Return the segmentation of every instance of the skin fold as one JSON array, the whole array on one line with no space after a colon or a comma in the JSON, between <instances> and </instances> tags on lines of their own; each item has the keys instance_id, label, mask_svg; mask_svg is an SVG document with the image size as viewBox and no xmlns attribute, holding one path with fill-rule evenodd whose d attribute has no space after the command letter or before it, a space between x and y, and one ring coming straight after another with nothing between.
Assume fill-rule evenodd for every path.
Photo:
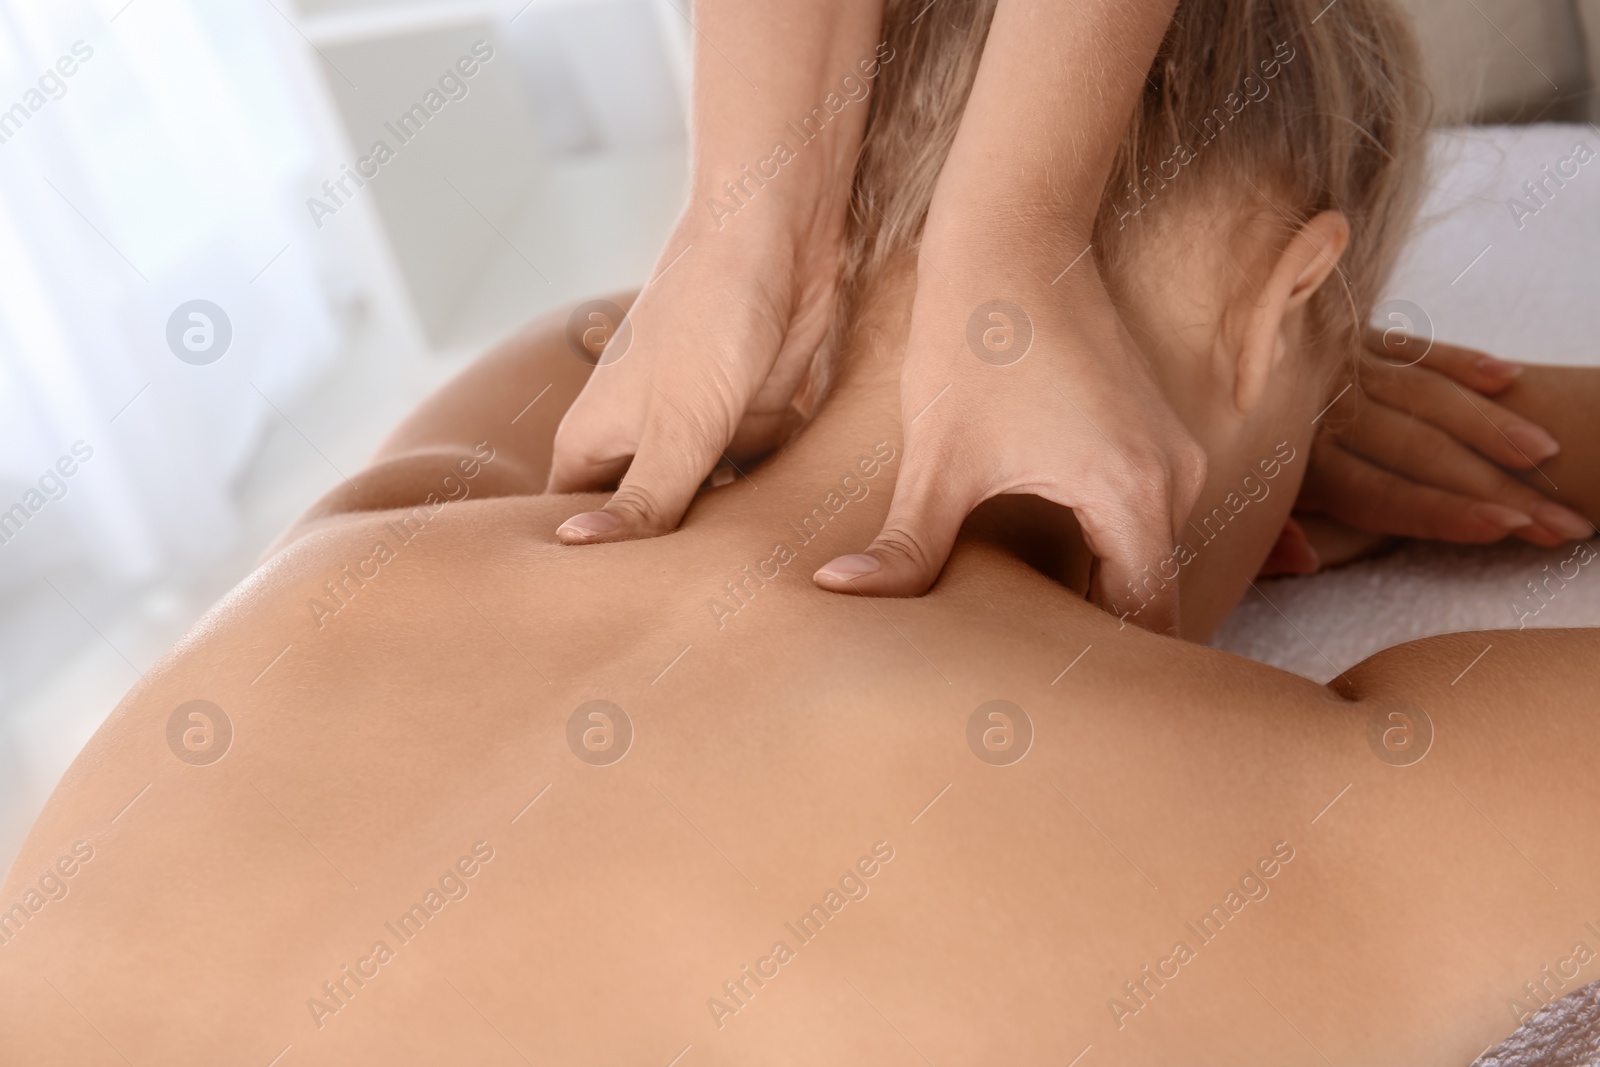
<instances>
[{"instance_id":1,"label":"skin fold","mask_svg":"<svg viewBox=\"0 0 1600 1067\"><path fill-rule=\"evenodd\" d=\"M555 422L587 378L557 315L489 353L400 427L369 468L329 495L124 699L63 778L0 890L0 908L61 884L0 948L0 1063L543 1064L1464 1064L1516 1027L1509 1001L1597 980L1600 914L1595 633L1558 630L1453 634L1389 649L1323 685L1124 622L1084 602L1091 563L1063 510L1008 496L970 522L932 593L914 601L832 596L811 584L810 571L881 528L901 459L898 375L916 280L905 263L874 288L834 395L789 447L694 501L680 530L663 538L572 548L552 531L601 494L542 496ZM1199 638L1236 602L1284 526L1329 377L1301 347L1296 293L1318 281L1296 240L1337 236L1330 228L1214 249L1239 264L1237 288L1219 291L1204 255L1140 272L1157 284L1115 288L1129 328L1150 338L1165 393L1209 457L1196 525L1251 478L1268 486L1180 567L1185 633ZM1592 517L1600 507L1593 373L1532 367L1497 401L1550 429L1565 446L1543 469L1561 501ZM186 762L170 722L189 700L211 701L232 727L225 755ZM633 735L622 759L599 766L572 716L594 699L622 708ZM1395 711L1432 724L1425 756L1400 766L1381 742ZM416 904L425 910L404 941L390 928ZM818 905L820 932L790 930ZM1011 701L1009 726L981 709ZM1269 480L1260 463L1293 451Z\"/></svg>"}]
</instances>

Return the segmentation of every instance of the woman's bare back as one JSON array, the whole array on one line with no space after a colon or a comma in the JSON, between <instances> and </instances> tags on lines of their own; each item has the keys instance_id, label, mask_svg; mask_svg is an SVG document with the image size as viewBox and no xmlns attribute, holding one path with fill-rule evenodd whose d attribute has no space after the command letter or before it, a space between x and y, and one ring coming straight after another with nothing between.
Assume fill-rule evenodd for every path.
<instances>
[{"instance_id":1,"label":"woman's bare back","mask_svg":"<svg viewBox=\"0 0 1600 1067\"><path fill-rule=\"evenodd\" d=\"M913 602L836 597L812 588L809 570L881 525L898 451L895 435L852 437L827 419L808 441L699 502L680 532L647 542L568 549L551 532L586 499L484 494L511 456L466 445L357 482L408 481L409 508L324 512L233 594L131 694L78 759L35 827L0 899L24 903L0 954L7 1062L258 1062L915 1063L1108 1061L1462 1063L1512 1030L1523 982L1571 972L1568 989L1600 976L1573 944L1598 945L1600 862L1584 836L1599 791L1592 773L1593 634L1502 634L1463 687L1448 681L1489 639L1462 634L1396 650L1342 676L1339 694L1269 668L1123 626L992 543L964 541L933 594ZM1429 720L1432 744L1418 763L1372 737Z\"/></svg>"}]
</instances>

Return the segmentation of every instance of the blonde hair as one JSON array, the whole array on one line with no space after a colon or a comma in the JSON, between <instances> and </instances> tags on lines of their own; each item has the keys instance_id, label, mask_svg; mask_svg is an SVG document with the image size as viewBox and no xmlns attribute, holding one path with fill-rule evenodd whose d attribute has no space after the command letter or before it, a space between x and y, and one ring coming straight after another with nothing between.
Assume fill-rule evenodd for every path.
<instances>
[{"instance_id":1,"label":"blonde hair","mask_svg":"<svg viewBox=\"0 0 1600 1067\"><path fill-rule=\"evenodd\" d=\"M1408 20L1386 0L1181 0L1148 74L1104 191L1092 241L1101 269L1114 273L1136 249L1140 232L1187 198L1235 186L1241 201L1274 211L1293 229L1323 210L1338 210L1350 221L1350 241L1335 284L1324 285L1309 309L1317 342L1352 354L1415 214L1423 183L1430 98L1421 79L1421 60ZM896 61L884 65L873 95L855 178L835 335L829 349L836 349L866 286L888 261L917 247L941 167L953 142L982 54L996 0L887 0L884 34Z\"/></svg>"}]
</instances>

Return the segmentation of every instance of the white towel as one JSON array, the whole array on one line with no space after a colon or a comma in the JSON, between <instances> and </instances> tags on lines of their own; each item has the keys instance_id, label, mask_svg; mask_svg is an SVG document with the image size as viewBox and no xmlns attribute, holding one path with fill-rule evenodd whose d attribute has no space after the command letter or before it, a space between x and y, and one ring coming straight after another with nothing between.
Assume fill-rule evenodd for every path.
<instances>
[{"instance_id":1,"label":"white towel","mask_svg":"<svg viewBox=\"0 0 1600 1067\"><path fill-rule=\"evenodd\" d=\"M1600 1062L1600 983L1594 983L1541 1008L1504 1042L1476 1059L1471 1067L1596 1067Z\"/></svg>"}]
</instances>

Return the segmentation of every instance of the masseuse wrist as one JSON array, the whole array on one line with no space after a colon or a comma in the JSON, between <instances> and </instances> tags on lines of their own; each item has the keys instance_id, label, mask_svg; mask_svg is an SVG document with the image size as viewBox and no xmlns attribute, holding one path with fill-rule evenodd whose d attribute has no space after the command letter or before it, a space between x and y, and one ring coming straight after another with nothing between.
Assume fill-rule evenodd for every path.
<instances>
[{"instance_id":1,"label":"masseuse wrist","mask_svg":"<svg viewBox=\"0 0 1600 1067\"><path fill-rule=\"evenodd\" d=\"M1061 330L1084 339L1097 336L1108 340L1110 330L1118 330L1118 314L1091 248L1092 224L1062 217L1055 204L1030 193L1018 199L965 204L945 203L937 221L931 211L918 266L919 301L926 299L931 306L952 305L952 313L963 314L987 300L1003 300L1019 305L1038 327ZM1054 348L1067 357L1106 356L1103 346L1064 345Z\"/></svg>"},{"instance_id":2,"label":"masseuse wrist","mask_svg":"<svg viewBox=\"0 0 1600 1067\"><path fill-rule=\"evenodd\" d=\"M673 249L689 249L696 260L716 260L727 271L746 270L767 272L804 258L809 247L841 248L847 221L848 199L831 199L825 191L806 201L774 198L762 203L750 203L735 216L712 217L705 208L703 197L692 194L677 219L666 247ZM731 279L738 274L724 274Z\"/></svg>"},{"instance_id":3,"label":"masseuse wrist","mask_svg":"<svg viewBox=\"0 0 1600 1067\"><path fill-rule=\"evenodd\" d=\"M703 163L697 159L691 177L689 198L679 224L709 238L729 237L747 242L768 242L782 238L797 240L816 235L820 222L831 218L837 223L831 227L842 238L851 189L851 166L841 161L831 166L819 158L806 168L797 161L778 170L775 176L761 180L760 167L767 157L753 152L744 162L737 155ZM765 173L774 174L770 165Z\"/></svg>"},{"instance_id":4,"label":"masseuse wrist","mask_svg":"<svg viewBox=\"0 0 1600 1067\"><path fill-rule=\"evenodd\" d=\"M676 227L675 243L682 247L694 242L699 249L759 269L807 258L819 250L838 250L847 227L855 151L859 144L859 131L839 130L838 134L856 133L848 159L840 158L833 145L813 144L785 163L768 162L772 155L731 153L725 145L695 149L689 196Z\"/></svg>"},{"instance_id":5,"label":"masseuse wrist","mask_svg":"<svg viewBox=\"0 0 1600 1067\"><path fill-rule=\"evenodd\" d=\"M966 167L946 165L932 199L924 232L924 251L943 267L937 253L948 250L946 260L986 253L1008 255L1023 269L1031 268L1030 260L1048 261L1066 252L1069 261L1091 243L1099 194L1088 198L1070 197L1037 177L1015 174L969 174Z\"/></svg>"}]
</instances>

